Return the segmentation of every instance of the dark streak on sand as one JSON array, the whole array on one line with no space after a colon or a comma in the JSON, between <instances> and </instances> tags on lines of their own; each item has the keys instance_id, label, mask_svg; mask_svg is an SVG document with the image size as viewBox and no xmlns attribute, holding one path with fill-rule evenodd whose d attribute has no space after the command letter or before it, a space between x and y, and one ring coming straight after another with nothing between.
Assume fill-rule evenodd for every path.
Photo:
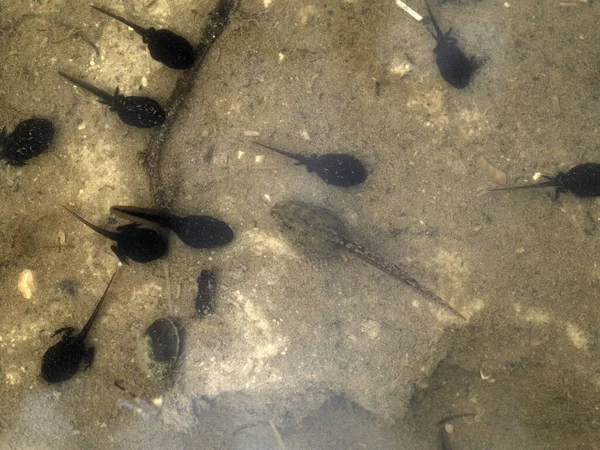
<instances>
[{"instance_id":1,"label":"dark streak on sand","mask_svg":"<svg viewBox=\"0 0 600 450\"><path fill-rule=\"evenodd\" d=\"M165 143L169 140L171 131L182 107L188 98L194 84L195 79L204 58L212 45L221 34L229 22L231 14L235 5L235 0L218 0L218 4L210 13L199 44L196 48L197 60L193 67L188 71L182 73L167 103L166 108L169 112L165 121L154 133L147 148L143 154L143 166L148 176L150 189L154 205L158 208L168 208L176 196L176 187L169 185L168 180L164 179L161 169L162 155Z\"/></svg>"}]
</instances>

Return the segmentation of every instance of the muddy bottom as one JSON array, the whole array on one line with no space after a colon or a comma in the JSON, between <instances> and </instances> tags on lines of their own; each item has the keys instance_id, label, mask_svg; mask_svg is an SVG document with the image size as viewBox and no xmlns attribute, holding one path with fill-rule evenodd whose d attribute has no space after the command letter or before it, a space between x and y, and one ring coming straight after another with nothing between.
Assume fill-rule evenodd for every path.
<instances>
[{"instance_id":1,"label":"muddy bottom","mask_svg":"<svg viewBox=\"0 0 600 450\"><path fill-rule=\"evenodd\" d=\"M196 68L183 73L153 61L138 33L84 4L59 0L4 3L0 20L0 121L10 133L20 121L33 117L49 118L57 129L49 149L20 168L0 162L0 376L0 444L1 448L72 449L161 449L441 449L441 419L468 413L447 423L444 430L454 449L596 449L599 437L600 336L597 332L599 202L564 193L555 201L553 188L489 193L486 188L531 183L584 162L599 162L600 112L598 3L432 2L431 7L443 33L448 30L477 68L466 89L455 89L443 80L436 66L431 22L416 20L392 2L326 2L238 1L226 26ZM166 207L176 215L208 215L228 223L235 235L230 244L210 249L191 249L170 233L168 256L149 263L120 265L108 240L74 219L61 204L110 231L127 222L110 214L110 206ZM308 252L287 237L269 212L276 202L303 201L330 210L344 224L351 239L400 268L467 318L460 319L403 282L343 251ZM51 334L63 326L83 327L114 270L119 270L86 343L96 349L92 367L61 384L47 384L39 377L42 354L59 339ZM215 5L212 1L159 1L111 2L107 7L145 27L169 28L198 46ZM170 110L167 129L130 128L95 97L58 76L60 70L110 92L152 97ZM369 172L365 182L348 188L329 185L304 166L253 141L303 155L345 153L359 159ZM169 370L152 370L144 332L156 319L175 317L186 338ZM195 309L200 271L214 271L214 313L203 317ZM426 16L425 3L410 1L409 7Z\"/></svg>"}]
</instances>

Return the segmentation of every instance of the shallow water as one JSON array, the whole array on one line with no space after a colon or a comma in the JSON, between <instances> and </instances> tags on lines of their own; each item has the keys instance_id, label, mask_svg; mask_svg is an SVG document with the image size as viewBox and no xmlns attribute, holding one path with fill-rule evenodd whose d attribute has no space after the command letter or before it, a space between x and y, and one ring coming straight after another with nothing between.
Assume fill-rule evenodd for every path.
<instances>
[{"instance_id":1,"label":"shallow water","mask_svg":"<svg viewBox=\"0 0 600 450\"><path fill-rule=\"evenodd\" d=\"M467 89L453 89L438 74L430 31L390 1L296 2L242 0L198 69L186 75L151 60L140 38L125 26L96 13L86 4L49 0L35 3L5 2L0 17L0 117L9 130L26 117L48 117L57 128L50 151L17 168L0 163L0 242L0 424L0 448L78 449L82 448L335 449L436 449L440 419L469 411L477 416L456 420L450 437L455 449L595 449L600 433L597 411L600 364L597 303L599 202L566 194L554 202L552 189L486 193L505 172L508 184L531 182L535 173L551 175L584 162L600 162L599 6L596 2L431 2L442 31L452 27L463 51L480 65ZM110 230L124 222L109 215L111 205L168 206L177 214L207 214L228 222L236 238L224 248L192 250L171 235L169 257L159 261L121 267L87 343L97 348L93 366L63 384L48 386L39 378L41 358L58 327L82 327L118 263L105 239L73 221L60 205L68 206ZM311 259L285 239L269 212L273 204L287 200L305 201L328 208L341 218L355 240L404 268L468 318L466 324L454 319L401 283L353 258ZM128 128L107 108L60 78L59 69L112 92L118 84L123 94L151 96L165 106L176 91L177 114L171 114L170 132L157 141L155 131ZM198 44L212 1L110 3L111 9L143 25L170 28ZM303 154L348 153L363 161L370 173L364 184L347 189L330 186L287 159L252 144L254 139ZM149 372L139 344L147 327L159 317L180 317L186 332L185 347L174 376L158 378ZM215 314L199 319L194 308L199 273L211 267L216 272ZM16 289L20 272L31 269L38 284L30 300ZM154 414L140 414L116 402L137 397L147 410L152 399L163 397ZM146 159L143 152L154 143L162 158ZM408 5L425 15L425 4L412 1Z\"/></svg>"}]
</instances>

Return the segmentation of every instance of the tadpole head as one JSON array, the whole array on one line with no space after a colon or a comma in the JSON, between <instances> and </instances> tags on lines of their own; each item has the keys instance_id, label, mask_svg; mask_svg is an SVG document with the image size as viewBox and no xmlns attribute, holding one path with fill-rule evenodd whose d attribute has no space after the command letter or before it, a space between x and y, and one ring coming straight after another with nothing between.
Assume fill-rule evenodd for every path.
<instances>
[{"instance_id":1,"label":"tadpole head","mask_svg":"<svg viewBox=\"0 0 600 450\"><path fill-rule=\"evenodd\" d=\"M551 180L555 181L557 185L557 190L560 190L560 192L566 193L567 189L564 187L565 185L567 174L564 172L559 172L552 178L548 178Z\"/></svg>"},{"instance_id":2,"label":"tadpole head","mask_svg":"<svg viewBox=\"0 0 600 450\"><path fill-rule=\"evenodd\" d=\"M140 34L142 37L142 42L146 44L148 44L149 40L149 37L157 31L154 27L149 27L151 28L147 28L144 33L140 33Z\"/></svg>"},{"instance_id":3,"label":"tadpole head","mask_svg":"<svg viewBox=\"0 0 600 450\"><path fill-rule=\"evenodd\" d=\"M304 164L306 167L307 172L314 172L315 170L318 166L318 155L313 153L308 156L306 162L297 162L296 165L300 165Z\"/></svg>"}]
</instances>

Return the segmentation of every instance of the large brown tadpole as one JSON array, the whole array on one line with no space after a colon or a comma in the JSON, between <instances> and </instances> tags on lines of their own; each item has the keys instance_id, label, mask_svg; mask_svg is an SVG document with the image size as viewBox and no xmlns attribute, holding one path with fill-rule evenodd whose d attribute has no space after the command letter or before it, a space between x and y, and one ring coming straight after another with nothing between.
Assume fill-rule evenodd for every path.
<instances>
[{"instance_id":1,"label":"large brown tadpole","mask_svg":"<svg viewBox=\"0 0 600 450\"><path fill-rule=\"evenodd\" d=\"M329 257L341 250L347 250L358 256L365 262L410 286L427 298L461 319L466 320L464 316L430 289L422 285L402 268L386 260L377 254L354 242L350 238L343 222L335 213L323 207L300 201L284 201L276 204L272 207L271 214L279 225L282 233L287 238L302 249L309 255L320 257Z\"/></svg>"}]
</instances>

